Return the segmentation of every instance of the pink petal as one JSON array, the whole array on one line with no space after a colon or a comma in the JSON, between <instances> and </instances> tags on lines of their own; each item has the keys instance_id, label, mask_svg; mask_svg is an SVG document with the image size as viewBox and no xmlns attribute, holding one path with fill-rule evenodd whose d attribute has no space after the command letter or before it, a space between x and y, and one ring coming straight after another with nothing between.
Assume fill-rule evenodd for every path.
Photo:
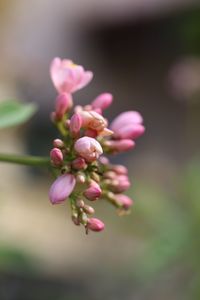
<instances>
[{"instance_id":1,"label":"pink petal","mask_svg":"<svg viewBox=\"0 0 200 300\"><path fill-rule=\"evenodd\" d=\"M49 198L52 204L57 204L66 200L66 199L72 192L75 186L76 182L75 178L73 175L69 174L66 174L59 176L54 182L51 187L49 193Z\"/></svg>"}]
</instances>

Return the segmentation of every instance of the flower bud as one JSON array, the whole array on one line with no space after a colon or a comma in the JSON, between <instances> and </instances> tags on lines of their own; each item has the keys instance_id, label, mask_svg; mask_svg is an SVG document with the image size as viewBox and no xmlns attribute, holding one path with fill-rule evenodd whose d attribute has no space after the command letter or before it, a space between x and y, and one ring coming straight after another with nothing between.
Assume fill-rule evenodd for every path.
<instances>
[{"instance_id":1,"label":"flower bud","mask_svg":"<svg viewBox=\"0 0 200 300\"><path fill-rule=\"evenodd\" d=\"M99 109L103 110L107 108L112 104L113 98L112 94L108 93L103 93L101 94L96 98L95 99L91 104L93 109Z\"/></svg>"},{"instance_id":2,"label":"flower bud","mask_svg":"<svg viewBox=\"0 0 200 300\"><path fill-rule=\"evenodd\" d=\"M93 231L98 232L102 231L103 230L105 226L103 222L100 220L96 218L90 218L89 220L88 218L87 224L87 228Z\"/></svg>"},{"instance_id":3,"label":"flower bud","mask_svg":"<svg viewBox=\"0 0 200 300\"><path fill-rule=\"evenodd\" d=\"M72 104L72 98L70 94L62 93L64 94L60 94L56 99L56 103L55 110L57 119L62 119L62 118L67 111L71 108Z\"/></svg>"},{"instance_id":4,"label":"flower bud","mask_svg":"<svg viewBox=\"0 0 200 300\"><path fill-rule=\"evenodd\" d=\"M97 200L101 195L102 193L100 186L94 181L92 181L87 189L85 190L84 195L88 200L93 201Z\"/></svg>"},{"instance_id":5,"label":"flower bud","mask_svg":"<svg viewBox=\"0 0 200 300\"><path fill-rule=\"evenodd\" d=\"M84 205L83 209L87 214L91 214L90 215L95 213L95 212L94 208L88 205Z\"/></svg>"},{"instance_id":6,"label":"flower bud","mask_svg":"<svg viewBox=\"0 0 200 300\"><path fill-rule=\"evenodd\" d=\"M127 175L128 174L128 170L125 166L121 165L113 165L111 168L111 170L115 172L119 175Z\"/></svg>"},{"instance_id":7,"label":"flower bud","mask_svg":"<svg viewBox=\"0 0 200 300\"><path fill-rule=\"evenodd\" d=\"M122 113L114 119L110 126L110 128L114 133L115 138L122 139L134 139L140 136L144 133L145 129L146 128L142 125L143 119L139 112L135 111L130 111Z\"/></svg>"},{"instance_id":8,"label":"flower bud","mask_svg":"<svg viewBox=\"0 0 200 300\"><path fill-rule=\"evenodd\" d=\"M70 132L73 137L77 137L79 135L82 124L82 120L81 116L77 113L75 113L71 118L69 128L70 128Z\"/></svg>"},{"instance_id":9,"label":"flower bud","mask_svg":"<svg viewBox=\"0 0 200 300\"><path fill-rule=\"evenodd\" d=\"M77 170L84 169L88 168L87 167L87 165L84 158L80 157L76 158L73 162L72 160L72 167Z\"/></svg>"},{"instance_id":10,"label":"flower bud","mask_svg":"<svg viewBox=\"0 0 200 300\"><path fill-rule=\"evenodd\" d=\"M120 205L122 205L123 208L127 210L133 205L133 200L127 196L122 194L117 194L119 195L115 195L115 197L117 201Z\"/></svg>"},{"instance_id":11,"label":"flower bud","mask_svg":"<svg viewBox=\"0 0 200 300\"><path fill-rule=\"evenodd\" d=\"M83 200L81 199L77 199L76 202L77 207L82 208L86 205L85 204Z\"/></svg>"},{"instance_id":12,"label":"flower bud","mask_svg":"<svg viewBox=\"0 0 200 300\"><path fill-rule=\"evenodd\" d=\"M50 157L53 164L53 165L57 167L62 165L63 161L63 155L62 151L58 148L53 148L50 152Z\"/></svg>"},{"instance_id":13,"label":"flower bud","mask_svg":"<svg viewBox=\"0 0 200 300\"><path fill-rule=\"evenodd\" d=\"M76 182L75 177L71 174L66 174L59 176L54 182L51 187L49 193L49 198L52 204L57 204L64 201L72 192L75 186Z\"/></svg>"},{"instance_id":14,"label":"flower bud","mask_svg":"<svg viewBox=\"0 0 200 300\"><path fill-rule=\"evenodd\" d=\"M76 141L74 146L75 150L81 157L85 158L86 161L91 162L97 159L103 152L102 148L98 141L97 142L94 138L86 137L82 137Z\"/></svg>"},{"instance_id":15,"label":"flower bud","mask_svg":"<svg viewBox=\"0 0 200 300\"><path fill-rule=\"evenodd\" d=\"M78 174L77 172L76 180L78 183L82 183L82 184L86 182L86 177L84 173L83 172L79 172Z\"/></svg>"},{"instance_id":16,"label":"flower bud","mask_svg":"<svg viewBox=\"0 0 200 300\"><path fill-rule=\"evenodd\" d=\"M54 147L56 148L60 148L60 149L64 147L64 142L60 139L54 139L53 144Z\"/></svg>"},{"instance_id":17,"label":"flower bud","mask_svg":"<svg viewBox=\"0 0 200 300\"><path fill-rule=\"evenodd\" d=\"M120 140L116 140L106 141L104 145L107 147L108 147L109 151L114 152L122 152L127 151L131 149L135 146L135 142L130 139L124 139Z\"/></svg>"}]
</instances>

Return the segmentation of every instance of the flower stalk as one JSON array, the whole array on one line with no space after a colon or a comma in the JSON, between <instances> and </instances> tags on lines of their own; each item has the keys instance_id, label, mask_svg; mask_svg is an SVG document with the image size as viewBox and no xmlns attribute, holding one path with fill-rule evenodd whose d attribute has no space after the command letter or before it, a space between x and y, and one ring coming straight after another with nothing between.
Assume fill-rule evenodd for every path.
<instances>
[{"instance_id":1,"label":"flower stalk","mask_svg":"<svg viewBox=\"0 0 200 300\"><path fill-rule=\"evenodd\" d=\"M28 166L45 167L49 167L51 166L50 159L49 157L31 156L27 155L22 155L8 154L0 153L0 162L12 163L17 164Z\"/></svg>"}]
</instances>

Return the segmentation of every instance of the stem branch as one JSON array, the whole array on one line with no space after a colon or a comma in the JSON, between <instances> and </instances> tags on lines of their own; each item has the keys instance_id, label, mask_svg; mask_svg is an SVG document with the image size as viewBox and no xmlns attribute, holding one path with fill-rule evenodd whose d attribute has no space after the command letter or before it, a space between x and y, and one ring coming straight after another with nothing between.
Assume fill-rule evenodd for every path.
<instances>
[{"instance_id":1,"label":"stem branch","mask_svg":"<svg viewBox=\"0 0 200 300\"><path fill-rule=\"evenodd\" d=\"M1 154L0 152L0 162L14 163L17 164L29 166L48 167L50 166L50 159L47 157L32 156L9 154Z\"/></svg>"}]
</instances>

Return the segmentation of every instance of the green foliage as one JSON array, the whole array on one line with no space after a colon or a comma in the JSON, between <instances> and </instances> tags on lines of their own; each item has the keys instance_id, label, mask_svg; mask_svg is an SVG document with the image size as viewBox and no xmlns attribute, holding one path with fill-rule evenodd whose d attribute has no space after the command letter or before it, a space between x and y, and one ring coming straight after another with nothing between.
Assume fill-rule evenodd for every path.
<instances>
[{"instance_id":1,"label":"green foliage","mask_svg":"<svg viewBox=\"0 0 200 300\"><path fill-rule=\"evenodd\" d=\"M0 102L0 129L1 129L18 125L22 124L29 120L35 113L37 111L37 107L36 104L31 103L27 104L22 103L12 100L5 100L7 101Z\"/></svg>"}]
</instances>

